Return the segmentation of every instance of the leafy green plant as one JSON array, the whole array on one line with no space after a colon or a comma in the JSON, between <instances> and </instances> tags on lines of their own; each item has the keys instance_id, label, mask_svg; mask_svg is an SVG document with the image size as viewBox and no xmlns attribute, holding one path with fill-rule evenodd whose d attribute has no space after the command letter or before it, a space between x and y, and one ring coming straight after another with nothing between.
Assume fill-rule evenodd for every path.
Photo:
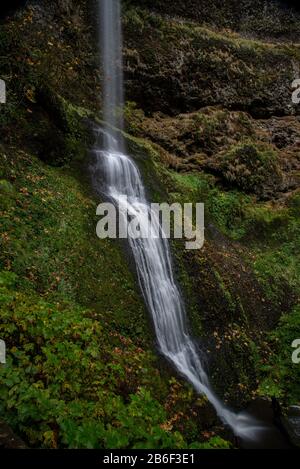
<instances>
[{"instance_id":1,"label":"leafy green plant","mask_svg":"<svg viewBox=\"0 0 300 469\"><path fill-rule=\"evenodd\" d=\"M164 426L168 418L164 407L151 396L151 392L142 387L137 387L134 377L136 373L140 375L139 383L148 383L147 375L143 379L144 367L151 367L151 359L147 353L141 350L137 351L133 344L124 338L113 339L114 333L104 334L104 322L89 317L89 312L73 304L50 303L38 298L36 294L27 295L16 291L17 277L9 272L0 272L0 293L1 315L0 335L7 343L7 364L0 368L0 404L1 414L24 435L31 445L49 447L65 446L79 448L95 448L99 447L112 448L178 448L187 446L179 432L165 430ZM119 347L111 348L111 340L119 343Z\"/></svg>"},{"instance_id":2,"label":"leafy green plant","mask_svg":"<svg viewBox=\"0 0 300 469\"><path fill-rule=\"evenodd\" d=\"M299 364L292 363L292 353L294 350L292 344L294 340L300 338L300 307L296 306L292 311L283 315L276 330L270 334L270 341L271 353L267 362L262 364L261 368L263 379L259 389L260 393L272 397L280 398L285 405L294 404L299 404L300 386L300 369Z\"/></svg>"}]
</instances>

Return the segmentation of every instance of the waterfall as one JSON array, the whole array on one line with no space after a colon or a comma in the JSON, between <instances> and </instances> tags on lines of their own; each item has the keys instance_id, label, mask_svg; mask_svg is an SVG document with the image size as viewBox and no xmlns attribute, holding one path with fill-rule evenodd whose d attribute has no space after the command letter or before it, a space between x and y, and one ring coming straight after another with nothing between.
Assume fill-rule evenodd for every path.
<instances>
[{"instance_id":1,"label":"waterfall","mask_svg":"<svg viewBox=\"0 0 300 469\"><path fill-rule=\"evenodd\" d=\"M186 310L179 290L174 279L169 245L167 240L162 237L162 228L156 213L152 212L151 207L146 198L144 187L139 170L130 157L126 154L122 134L118 129L123 129L123 80L122 57L122 35L120 5L120 0L98 0L100 17L101 17L99 39L102 51L103 87L103 118L106 128L97 130L98 137L103 136L101 147L99 142L94 151L96 163L93 168L94 184L99 184L98 176L99 172L104 179L104 186L100 189L118 208L122 217L132 216L137 219L141 227L151 218L156 236L136 239L129 237L128 241L135 263L140 286L144 298L153 321L158 346L160 351L180 374L192 384L197 392L206 395L222 421L231 427L234 433L244 439L255 439L262 428L253 418L243 413L237 414L226 407L218 398L212 389L206 372L202 364L198 347L188 332Z\"/></svg>"},{"instance_id":2,"label":"waterfall","mask_svg":"<svg viewBox=\"0 0 300 469\"><path fill-rule=\"evenodd\" d=\"M109 135L115 137L104 144L107 149L117 142L120 150L123 147L120 135L116 134L115 129L123 129L123 115L124 99L122 45L121 8L121 1L109 0L98 0L100 3L100 20L99 41L102 52L103 99L103 119L109 129L106 133L109 139Z\"/></svg>"}]
</instances>

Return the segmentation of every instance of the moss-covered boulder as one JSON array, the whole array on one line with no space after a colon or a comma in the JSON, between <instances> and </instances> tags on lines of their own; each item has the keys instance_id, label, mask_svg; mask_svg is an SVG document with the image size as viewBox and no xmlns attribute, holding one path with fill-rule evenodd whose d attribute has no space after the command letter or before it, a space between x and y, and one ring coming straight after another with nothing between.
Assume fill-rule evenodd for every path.
<instances>
[{"instance_id":1,"label":"moss-covered boulder","mask_svg":"<svg viewBox=\"0 0 300 469\"><path fill-rule=\"evenodd\" d=\"M261 145L255 145L251 142L245 142L234 147L225 155L221 162L220 167L222 175L229 185L238 188L247 193L253 193L257 195L261 198L269 198L272 193L279 190L282 182L282 176L280 173L277 154L271 148Z\"/></svg>"}]
</instances>

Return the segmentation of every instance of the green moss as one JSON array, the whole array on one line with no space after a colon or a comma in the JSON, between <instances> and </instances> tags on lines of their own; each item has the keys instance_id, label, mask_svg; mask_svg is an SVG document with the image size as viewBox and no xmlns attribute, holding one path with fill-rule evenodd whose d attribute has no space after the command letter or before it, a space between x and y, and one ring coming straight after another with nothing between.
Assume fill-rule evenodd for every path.
<instances>
[{"instance_id":1,"label":"green moss","mask_svg":"<svg viewBox=\"0 0 300 469\"><path fill-rule=\"evenodd\" d=\"M300 308L297 306L289 313L284 314L280 320L278 327L270 335L270 352L268 357L261 366L261 370L263 379L259 388L260 394L272 397L277 397L286 405L295 404L299 405L300 385L300 365L292 362L292 353L296 350L291 347L294 340L300 338Z\"/></svg>"},{"instance_id":2,"label":"green moss","mask_svg":"<svg viewBox=\"0 0 300 469\"><path fill-rule=\"evenodd\" d=\"M300 241L300 234L299 217L298 212L294 210L293 201L290 201L290 207L278 209L264 209L263 213L258 211L259 216L263 216L263 226L260 222L252 227L256 232L256 236L262 240L261 244L256 243L254 250L256 254L254 265L254 269L256 274L264 286L267 295L275 301L279 297L284 298L288 309L296 300L300 292L300 284L299 251L297 247ZM263 231L266 236L261 236ZM258 217L256 213L256 222Z\"/></svg>"},{"instance_id":3,"label":"green moss","mask_svg":"<svg viewBox=\"0 0 300 469\"><path fill-rule=\"evenodd\" d=\"M158 15L148 10L137 8L126 8L124 16L126 47L126 65L128 76L128 97L136 101L145 112L163 112L170 115L199 109L204 106L220 104L227 108L232 107L247 111L256 116L290 114L290 95L288 91L293 77L293 61L299 61L299 50L298 46L266 43L256 40L243 38L229 31L218 32L198 24ZM141 30L135 27L137 14L143 26ZM142 89L138 84L142 79L144 84ZM275 88L274 82L281 85Z\"/></svg>"},{"instance_id":4,"label":"green moss","mask_svg":"<svg viewBox=\"0 0 300 469\"><path fill-rule=\"evenodd\" d=\"M0 403L1 415L20 432L32 446L52 448L60 447L83 448L138 448L183 447L188 445L178 431L170 432L162 427L167 421L167 413L161 404L151 396L151 384L148 379L151 370L151 380L159 384L160 378L153 368L153 358L151 354L138 348L128 339L118 334L107 322L106 314L96 317L92 313L71 302L60 302L52 303L41 298L33 292L18 292L12 287L19 282L16 276L7 272L0 272L0 297L2 322L0 332L7 345L7 365L0 368Z\"/></svg>"},{"instance_id":5,"label":"green moss","mask_svg":"<svg viewBox=\"0 0 300 469\"><path fill-rule=\"evenodd\" d=\"M247 222L245 212L248 205L251 201L248 197L237 191L228 192L217 188L214 184L214 178L203 173L185 174L180 174L173 172L169 172L169 175L176 185L177 189L179 195L175 195L176 200L187 201L195 203L200 202L205 204L205 209L206 219L214 222L223 233L228 235L234 239L241 239L246 233Z\"/></svg>"},{"instance_id":6,"label":"green moss","mask_svg":"<svg viewBox=\"0 0 300 469\"><path fill-rule=\"evenodd\" d=\"M138 108L136 103L132 101L126 101L125 107L124 110L124 115L126 130L128 134L135 135L139 132L139 127L143 121L144 117L145 119L145 115L142 110Z\"/></svg>"},{"instance_id":7,"label":"green moss","mask_svg":"<svg viewBox=\"0 0 300 469\"><path fill-rule=\"evenodd\" d=\"M289 199L288 201L288 205L291 211L294 218L299 219L300 215L300 192L299 190L293 194Z\"/></svg>"},{"instance_id":8,"label":"green moss","mask_svg":"<svg viewBox=\"0 0 300 469\"><path fill-rule=\"evenodd\" d=\"M18 209L14 206L14 199L3 217L3 231L7 235L2 241L1 263L3 267L8 266L21 277L25 288L32 288L33 284L42 295L59 296L79 301L83 304L93 304L100 309L104 303L108 317L112 323L118 322L120 328L131 329L132 333L142 336L148 327L142 301L134 286L135 282L133 276L128 270L126 261L123 257L117 244L112 240L99 240L96 235L96 203L82 189L81 185L71 173L56 170L40 163L36 158L23 153L9 153L4 170L8 179L15 178L14 189L17 193ZM140 332L136 331L136 322L140 323Z\"/></svg>"},{"instance_id":9,"label":"green moss","mask_svg":"<svg viewBox=\"0 0 300 469\"><path fill-rule=\"evenodd\" d=\"M278 186L281 181L281 177L276 153L270 148L261 144L256 145L251 142L243 142L229 150L224 156L221 163L221 168L222 174L225 179L231 186L235 186L247 193L253 193L262 197L267 195L268 190L271 191L274 186Z\"/></svg>"},{"instance_id":10,"label":"green moss","mask_svg":"<svg viewBox=\"0 0 300 469\"><path fill-rule=\"evenodd\" d=\"M30 127L34 126L37 133L40 137L42 147L39 152L41 159L55 166L61 166L68 164L72 161L81 161L86 157L87 150L92 144L91 136L86 122L94 116L92 112L82 107L73 105L72 103L67 101L61 96L57 94L49 87L40 88L38 100L40 104L50 117L55 124L53 128L51 121L46 123L46 132L41 134L40 123L29 123ZM53 137L53 141L48 142L49 136L49 132Z\"/></svg>"},{"instance_id":11,"label":"green moss","mask_svg":"<svg viewBox=\"0 0 300 469\"><path fill-rule=\"evenodd\" d=\"M198 146L209 154L210 156L214 151L220 144L223 139L224 144L226 140L225 136L226 132L228 113L223 110L218 110L212 115L200 113L196 114L194 118L194 121L196 129L194 136L195 145Z\"/></svg>"},{"instance_id":12,"label":"green moss","mask_svg":"<svg viewBox=\"0 0 300 469\"><path fill-rule=\"evenodd\" d=\"M236 304L229 289L226 286L223 280L222 275L216 270L213 272L217 279L219 287L220 287L224 295L224 298L227 303L229 310L234 311L236 310Z\"/></svg>"},{"instance_id":13,"label":"green moss","mask_svg":"<svg viewBox=\"0 0 300 469\"><path fill-rule=\"evenodd\" d=\"M170 372L158 364L158 358L153 352L153 335L135 279L117 242L113 240L99 240L96 236L96 204L79 179L79 171L74 167L68 169L48 166L32 155L6 146L6 158L1 158L1 171L14 195L6 207L1 207L2 224L0 265L1 337L7 342L8 366L1 368L1 414L30 445L48 447L187 447L199 437L197 397L188 385L181 385L176 379L170 384ZM176 406L168 406L170 389L175 383L176 391L171 397L176 400ZM187 411L195 407L195 417L191 417Z\"/></svg>"},{"instance_id":14,"label":"green moss","mask_svg":"<svg viewBox=\"0 0 300 469\"><path fill-rule=\"evenodd\" d=\"M292 40L296 38L299 33L299 14L294 8L287 8L281 4L276 2L271 2L266 5L264 1L250 0L243 0L239 2L232 0L217 0L211 4L204 0L187 0L184 4L180 1L166 0L126 0L125 4L127 8L133 4L138 11L141 7L148 8L151 12L160 14L169 17L171 11L174 16L179 17L181 21L188 20L195 22L202 25L208 25L213 29L225 30L227 34L235 35L233 31L237 31L241 34L253 37L257 36L264 38L288 38Z\"/></svg>"},{"instance_id":15,"label":"green moss","mask_svg":"<svg viewBox=\"0 0 300 469\"><path fill-rule=\"evenodd\" d=\"M12 202L13 201L11 200L15 198L15 194L14 189L11 183L5 179L1 179L3 180L0 180L0 204L3 209L8 209Z\"/></svg>"},{"instance_id":16,"label":"green moss","mask_svg":"<svg viewBox=\"0 0 300 469\"><path fill-rule=\"evenodd\" d=\"M198 444L196 443L191 445L189 449L231 449L232 445L227 441L219 437L212 437L207 443Z\"/></svg>"},{"instance_id":17,"label":"green moss","mask_svg":"<svg viewBox=\"0 0 300 469\"><path fill-rule=\"evenodd\" d=\"M154 146L145 139L133 137L126 133L124 133L125 138L129 155L135 160L140 170L144 184L148 191L152 202L160 202L164 201L167 194L163 183L160 177L160 172L161 166L158 164L159 156Z\"/></svg>"},{"instance_id":18,"label":"green moss","mask_svg":"<svg viewBox=\"0 0 300 469\"><path fill-rule=\"evenodd\" d=\"M211 339L211 324L218 318L216 323L221 330L222 342L217 341L212 351L216 359L212 366L212 379L217 389L224 393L225 398L239 402L252 398L255 394L255 388L261 374L261 365L266 358L270 346L264 338L265 331L260 327L259 332L252 322L247 299L243 292L242 282L246 281L246 288L253 288L259 302L270 302L270 307L280 311L291 306L299 289L299 281L300 275L297 249L299 234L298 193L290 198L285 206L263 202L238 190L225 190L216 185L214 177L201 172L180 173L167 169L164 165L163 155L155 145L150 155L155 163L153 168L167 191L167 199L171 202L204 202L206 207L206 226L212 222L225 236L224 241L229 248L228 257L232 256L233 243L229 243L229 239L237 240L244 245L241 255L242 265L234 267L223 257L214 259L213 252L197 256L189 256L185 251L182 243L172 242L177 276L185 297L193 333L198 337L206 334L208 328ZM199 282L214 290L216 304L206 304L205 299L208 293L202 291L201 302L199 300ZM268 167L270 157L272 165L273 154L262 152L258 159ZM269 324L274 322L274 316L259 318ZM274 389L275 383L270 374L266 379ZM282 383L283 392L289 393L288 387ZM243 280L241 272L247 272L247 277ZM234 325L228 325L228 321L234 321ZM233 267L238 272L229 272ZM212 279L210 273L212 268L214 274ZM288 298L284 299L288 290ZM212 257L209 262L207 255ZM263 314L270 315L263 310ZM208 318L207 308L210 312ZM261 305L257 305L260 311Z\"/></svg>"},{"instance_id":19,"label":"green moss","mask_svg":"<svg viewBox=\"0 0 300 469\"><path fill-rule=\"evenodd\" d=\"M9 195L13 195L14 193L14 189L12 184L8 181L4 179L2 180L0 180L0 192Z\"/></svg>"}]
</instances>

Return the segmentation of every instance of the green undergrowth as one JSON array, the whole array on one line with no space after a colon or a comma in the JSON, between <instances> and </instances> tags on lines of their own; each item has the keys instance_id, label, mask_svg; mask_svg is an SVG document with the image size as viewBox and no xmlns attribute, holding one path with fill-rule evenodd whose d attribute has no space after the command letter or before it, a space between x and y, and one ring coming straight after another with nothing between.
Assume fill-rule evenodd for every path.
<instances>
[{"instance_id":1,"label":"green undergrowth","mask_svg":"<svg viewBox=\"0 0 300 469\"><path fill-rule=\"evenodd\" d=\"M1 413L13 427L18 429L32 446L86 448L136 448L185 447L186 443L180 433L164 429L163 424L167 425L167 413L163 406L152 396L151 391L161 384L159 375L153 368L153 355L138 348L129 340L119 334L107 324L105 315L97 317L74 303L50 303L34 293L24 293L15 289L18 278L10 272L1 272L0 290L2 323L0 328L2 337L6 340L8 348L8 359L5 367L1 367L0 402Z\"/></svg>"},{"instance_id":2,"label":"green undergrowth","mask_svg":"<svg viewBox=\"0 0 300 469\"><path fill-rule=\"evenodd\" d=\"M248 356L248 360L252 359L261 384L258 391L262 396L277 397L284 404L299 404L299 365L291 363L292 350L291 345L294 340L300 337L299 323L300 319L300 312L297 306L290 311L291 305L296 302L300 294L300 263L298 246L300 242L299 212L297 209L299 201L299 195L295 193L285 205L279 206L256 201L251 197L237 191L223 191L209 182L209 177L200 175L183 175L174 173L171 177L178 185L180 192L176 194L176 198L185 199L187 193L193 201L204 201L206 208L207 218L206 223L213 221L222 233L245 246L243 258L258 280L266 297L284 313L277 328L266 337L267 350L263 350L264 344L255 349L255 353ZM239 368L239 382L248 382L242 376L243 368ZM221 276L218 284L223 285ZM235 355L234 359L237 367L238 362Z\"/></svg>"},{"instance_id":3,"label":"green undergrowth","mask_svg":"<svg viewBox=\"0 0 300 469\"><path fill-rule=\"evenodd\" d=\"M255 198L236 190L225 191L217 187L212 181L210 176L203 174L180 174L172 172L170 176L177 186L179 191L175 193L175 199L204 202L207 222L214 222L221 232L233 240L238 241L251 248L253 254L247 259L262 284L267 295L275 301L288 284L290 291L294 291L296 296L300 291L299 253L297 248L300 240L300 230L298 206L299 194L293 195L287 203L283 205L255 201Z\"/></svg>"},{"instance_id":4,"label":"green undergrowth","mask_svg":"<svg viewBox=\"0 0 300 469\"><path fill-rule=\"evenodd\" d=\"M158 13L177 18L179 17L181 21L190 21L202 25L208 25L212 29L218 29L220 33L237 37L237 33L250 37L273 38L297 37L299 34L299 18L296 11L281 4L276 2L271 2L266 6L263 1L257 1L247 0L239 2L238 4L231 0L225 0L215 3L209 3L204 0L187 0L184 4L179 1L175 2L172 0L157 0L154 2L150 0L125 0L125 5L129 7L136 4L136 9L143 7L148 8L153 14ZM136 18L135 20L137 27L144 27L140 19ZM133 8L130 15L134 15Z\"/></svg>"},{"instance_id":5,"label":"green undergrowth","mask_svg":"<svg viewBox=\"0 0 300 469\"><path fill-rule=\"evenodd\" d=\"M283 315L278 326L270 335L270 358L267 363L264 363L261 368L263 378L259 388L260 393L265 396L275 397L281 400L285 405L294 404L300 404L300 368L298 363L293 363L292 355L295 350L292 345L295 340L300 338L300 307L298 305L289 313Z\"/></svg>"},{"instance_id":6,"label":"green undergrowth","mask_svg":"<svg viewBox=\"0 0 300 469\"><path fill-rule=\"evenodd\" d=\"M278 163L278 158L276 152L265 145L259 144L255 144L249 140L236 145L227 152L224 156L221 165L221 170L226 181L231 185L235 186L244 192L256 194L261 197L265 196L267 191L275 187L280 185L281 180L281 176Z\"/></svg>"},{"instance_id":7,"label":"green undergrowth","mask_svg":"<svg viewBox=\"0 0 300 469\"><path fill-rule=\"evenodd\" d=\"M205 204L206 226L212 223L226 238L230 244L242 247L242 260L258 281L262 289L263 301L267 300L283 313L278 325L260 341L251 340L251 333L247 340L241 338L249 335L251 325L244 310L241 298L237 304L238 298L217 269L215 273L215 280L223 291L224 299L228 309L232 308L232 313L238 309L241 323L241 333L235 341L230 339L230 347L223 345L235 363L234 373L243 393L253 387L243 370L247 368L246 363L250 363L254 374L250 377L260 383L258 393L264 396L278 397L283 404L299 404L299 366L291 363L292 350L291 345L294 340L300 337L299 324L299 307L293 307L300 292L299 247L299 193L294 193L282 203L264 202L239 190L226 190L217 185L213 176L201 172L180 173L167 169L160 160L159 154L154 151L153 159L157 174L164 184L170 202L201 202ZM175 243L174 254L178 268L177 276L184 291L189 309L189 315L194 333L199 336L204 332L198 310L199 306L194 297L197 279L188 275L182 259L182 245ZM202 282L208 273L201 271ZM244 344L250 343L245 356ZM229 367L228 363L224 363L224 368ZM209 230L205 233L209 239Z\"/></svg>"},{"instance_id":8,"label":"green undergrowth","mask_svg":"<svg viewBox=\"0 0 300 469\"><path fill-rule=\"evenodd\" d=\"M153 336L141 297L136 288L136 282L119 245L113 240L99 240L96 236L96 203L83 185L81 170L74 167L57 168L46 165L33 155L4 145L1 149L0 186L1 216L0 294L1 312L0 337L7 343L7 364L0 368L0 414L30 446L52 448L62 447L79 448L147 448L228 447L228 443L218 437L202 436L200 431L207 426L199 417L206 401L195 396L190 386L177 380L160 364L153 350Z\"/></svg>"},{"instance_id":9,"label":"green undergrowth","mask_svg":"<svg viewBox=\"0 0 300 469\"><path fill-rule=\"evenodd\" d=\"M97 221L96 214L96 203L82 187L76 176L69 170L52 168L42 163L32 155L11 148L7 152L4 148L1 153L1 169L4 185L10 187L10 192L0 190L1 200L6 207L1 216L2 231L0 260L3 268L12 269L22 280L22 288L27 289L35 288L42 296L54 298L67 298L81 303L100 307L105 304L107 319L113 322L117 321L120 327L138 337L147 336L146 316L141 298L135 287L134 277L128 269L126 261L116 243L109 240L98 240L95 229ZM136 327L136 323L141 324L141 330Z\"/></svg>"},{"instance_id":10,"label":"green undergrowth","mask_svg":"<svg viewBox=\"0 0 300 469\"><path fill-rule=\"evenodd\" d=\"M177 173L173 171L168 171L168 175L173 183L173 187L172 194L174 199L182 202L205 203L206 219L212 222L226 235L235 240L240 240L255 235L258 229L264 237L268 231L270 232L278 225L283 225L285 220L288 219L287 210L281 209L277 210L265 203L256 202L254 198L238 190L225 190L218 187L215 183L215 178L204 173Z\"/></svg>"}]
</instances>

